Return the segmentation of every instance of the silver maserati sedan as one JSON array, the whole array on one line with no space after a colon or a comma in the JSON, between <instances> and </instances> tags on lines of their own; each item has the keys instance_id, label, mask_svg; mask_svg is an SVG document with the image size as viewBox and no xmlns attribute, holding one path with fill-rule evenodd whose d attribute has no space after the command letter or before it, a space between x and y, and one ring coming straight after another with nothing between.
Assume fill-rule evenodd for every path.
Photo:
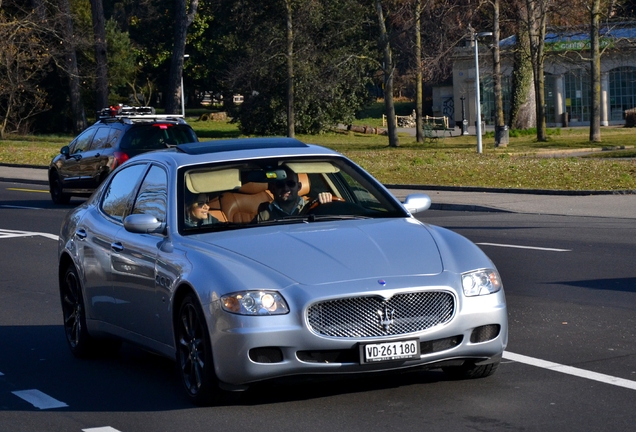
<instances>
[{"instance_id":1,"label":"silver maserati sedan","mask_svg":"<svg viewBox=\"0 0 636 432\"><path fill-rule=\"evenodd\" d=\"M324 374L353 374L440 367L451 379L485 377L495 373L507 343L507 308L501 279L493 263L474 243L449 230L423 223L412 215L430 208L430 197L422 194L409 195L402 204L385 187L352 161L332 150L287 138L252 138L184 144L132 158L112 173L86 202L68 213L62 225L59 242L59 287L67 342L74 356L87 357L118 348L122 340L175 360L186 395L195 405L215 404L231 392L246 390L252 383L284 377Z\"/></svg>"}]
</instances>

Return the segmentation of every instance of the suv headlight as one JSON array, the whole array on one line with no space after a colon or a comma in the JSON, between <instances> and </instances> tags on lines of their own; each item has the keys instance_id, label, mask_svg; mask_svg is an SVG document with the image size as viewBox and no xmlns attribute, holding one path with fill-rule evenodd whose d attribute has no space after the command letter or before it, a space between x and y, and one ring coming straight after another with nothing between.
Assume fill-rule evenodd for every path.
<instances>
[{"instance_id":1,"label":"suv headlight","mask_svg":"<svg viewBox=\"0 0 636 432\"><path fill-rule=\"evenodd\" d=\"M243 315L278 315L285 314L289 312L288 306L283 298L278 292L272 291L242 291L222 296L221 299L221 305L224 310L228 312Z\"/></svg>"},{"instance_id":2,"label":"suv headlight","mask_svg":"<svg viewBox=\"0 0 636 432\"><path fill-rule=\"evenodd\" d=\"M461 276L463 292L467 296L478 296L491 294L497 292L501 289L502 285L500 277L496 271L491 269L483 269L462 274Z\"/></svg>"}]
</instances>

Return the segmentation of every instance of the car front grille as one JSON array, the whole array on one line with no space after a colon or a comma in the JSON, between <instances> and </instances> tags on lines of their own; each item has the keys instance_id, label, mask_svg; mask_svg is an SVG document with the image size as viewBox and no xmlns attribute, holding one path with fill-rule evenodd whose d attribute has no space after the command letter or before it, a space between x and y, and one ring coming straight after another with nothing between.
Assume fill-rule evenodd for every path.
<instances>
[{"instance_id":1,"label":"car front grille","mask_svg":"<svg viewBox=\"0 0 636 432\"><path fill-rule=\"evenodd\" d=\"M448 322L453 318L455 307L454 296L448 292L436 291L419 292L398 294L387 300L381 297L375 296L357 297L326 301L314 304L308 310L308 322L311 330L318 334L332 337L347 338L359 338L376 337L407 334L422 331Z\"/></svg>"}]
</instances>

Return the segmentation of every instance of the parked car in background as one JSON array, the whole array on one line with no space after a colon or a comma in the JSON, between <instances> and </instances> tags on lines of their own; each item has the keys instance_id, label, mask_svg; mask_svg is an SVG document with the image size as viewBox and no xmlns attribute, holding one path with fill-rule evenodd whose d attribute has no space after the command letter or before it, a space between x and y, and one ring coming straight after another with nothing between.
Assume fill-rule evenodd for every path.
<instances>
[{"instance_id":1,"label":"parked car in background","mask_svg":"<svg viewBox=\"0 0 636 432\"><path fill-rule=\"evenodd\" d=\"M80 134L67 146L62 147L59 154L50 163L48 175L51 198L55 204L67 204L72 196L89 196L115 168L130 158L147 151L166 148L180 144L198 141L195 133L182 117L175 115L156 115L153 107L134 107L120 106L105 109L100 112L97 122L89 127Z\"/></svg>"},{"instance_id":2,"label":"parked car in background","mask_svg":"<svg viewBox=\"0 0 636 432\"><path fill-rule=\"evenodd\" d=\"M172 149L141 154L118 167L87 201L67 214L60 230L58 279L67 344L74 355L82 358L123 339L175 360L186 395L196 404L214 403L228 391L243 391L252 383L276 378L320 374L354 374L440 367L450 378L475 378L491 376L499 366L508 338L507 310L502 281L493 263L476 245L453 231L421 222L412 215L425 210L432 204L427 194L410 194L402 204L386 188L351 160L332 150L286 138L252 138L177 145ZM294 212L280 212L283 200L296 204Z\"/></svg>"}]
</instances>

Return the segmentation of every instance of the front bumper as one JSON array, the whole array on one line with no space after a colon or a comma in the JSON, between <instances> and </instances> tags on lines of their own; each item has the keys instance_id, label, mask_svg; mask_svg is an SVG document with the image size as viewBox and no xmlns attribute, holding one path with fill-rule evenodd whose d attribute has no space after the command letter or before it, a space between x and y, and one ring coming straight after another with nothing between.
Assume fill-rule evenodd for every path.
<instances>
[{"instance_id":1,"label":"front bumper","mask_svg":"<svg viewBox=\"0 0 636 432\"><path fill-rule=\"evenodd\" d=\"M224 383L235 386L242 386L258 381L295 375L324 374L352 374L396 370L431 365L452 360L471 360L483 364L498 361L507 344L508 329L506 304L504 294L502 290L497 293L485 296L459 299L454 318L447 323L422 332L383 338L337 338L318 335L309 328L305 318L305 307L299 308L290 305L290 314L275 316L244 316L230 314L220 309L216 301L208 306L210 330L216 375ZM419 339L421 355L416 359L362 364L360 357L360 344L396 341L406 339Z\"/></svg>"}]
</instances>

